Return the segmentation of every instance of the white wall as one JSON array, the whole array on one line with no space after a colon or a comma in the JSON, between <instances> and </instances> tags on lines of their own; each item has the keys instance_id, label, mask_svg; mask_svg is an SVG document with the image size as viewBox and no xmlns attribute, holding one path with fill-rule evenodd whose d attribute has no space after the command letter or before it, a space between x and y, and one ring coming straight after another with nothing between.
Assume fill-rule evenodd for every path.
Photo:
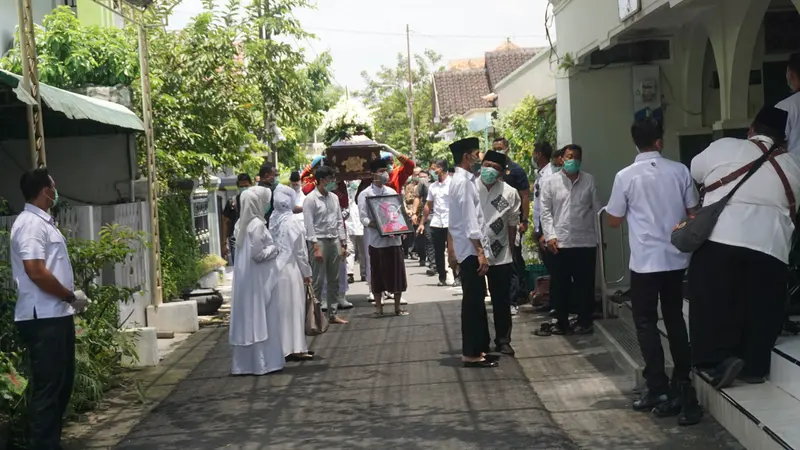
<instances>
[{"instance_id":1,"label":"white wall","mask_svg":"<svg viewBox=\"0 0 800 450\"><path fill-rule=\"evenodd\" d=\"M61 194L95 204L107 204L114 203L121 198L116 187L117 182L124 185L129 178L128 149L128 137L124 134L85 137L63 138L46 138L47 165ZM24 203L19 187L19 180L23 171L30 168L29 146L27 140L0 141L0 197L5 197L18 212ZM82 203L64 198L64 200L72 204Z\"/></svg>"},{"instance_id":2,"label":"white wall","mask_svg":"<svg viewBox=\"0 0 800 450\"><path fill-rule=\"evenodd\" d=\"M4 55L8 49L12 47L15 29L18 23L17 0L0 0L0 56ZM55 0L31 0L33 11L33 18L35 23L41 24L43 17L60 3Z\"/></svg>"},{"instance_id":3,"label":"white wall","mask_svg":"<svg viewBox=\"0 0 800 450\"><path fill-rule=\"evenodd\" d=\"M499 83L495 88L495 92L498 96L497 101L498 109L507 110L512 108L529 95L542 100L548 100L556 97L556 75L558 63L553 59L551 64L552 51L547 50L535 56L533 60L526 64L518 71L513 73Z\"/></svg>"}]
</instances>

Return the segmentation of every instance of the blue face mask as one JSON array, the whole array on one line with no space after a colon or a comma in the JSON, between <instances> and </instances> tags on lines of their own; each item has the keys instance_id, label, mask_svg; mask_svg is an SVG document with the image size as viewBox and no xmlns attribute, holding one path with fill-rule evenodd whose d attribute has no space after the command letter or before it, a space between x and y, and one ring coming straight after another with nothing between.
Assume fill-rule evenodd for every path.
<instances>
[{"instance_id":1,"label":"blue face mask","mask_svg":"<svg viewBox=\"0 0 800 450\"><path fill-rule=\"evenodd\" d=\"M581 160L570 159L572 160L565 160L564 163L563 170L568 174L573 175L579 172L581 164Z\"/></svg>"}]
</instances>

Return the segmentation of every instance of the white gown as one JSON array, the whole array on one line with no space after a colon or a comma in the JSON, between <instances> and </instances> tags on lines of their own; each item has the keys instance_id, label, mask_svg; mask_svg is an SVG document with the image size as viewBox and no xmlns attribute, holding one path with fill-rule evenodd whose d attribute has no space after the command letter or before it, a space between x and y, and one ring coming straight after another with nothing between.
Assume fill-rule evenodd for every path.
<instances>
[{"instance_id":1,"label":"white gown","mask_svg":"<svg viewBox=\"0 0 800 450\"><path fill-rule=\"evenodd\" d=\"M281 313L280 302L272 294L278 270L276 262L278 251L269 232L263 222L254 220L249 223L244 242L237 242L229 342L233 349L232 374L237 375L251 374L261 375L283 369L285 361L281 341Z\"/></svg>"},{"instance_id":2,"label":"white gown","mask_svg":"<svg viewBox=\"0 0 800 450\"><path fill-rule=\"evenodd\" d=\"M282 238L284 242L280 242L281 253L278 259L279 274L272 295L280 302L282 347L284 356L308 352L308 347L305 332L305 319L306 315L305 306L306 296L303 278L311 277L312 271L310 264L303 230L295 220L287 220L283 225L289 227L283 234Z\"/></svg>"}]
</instances>

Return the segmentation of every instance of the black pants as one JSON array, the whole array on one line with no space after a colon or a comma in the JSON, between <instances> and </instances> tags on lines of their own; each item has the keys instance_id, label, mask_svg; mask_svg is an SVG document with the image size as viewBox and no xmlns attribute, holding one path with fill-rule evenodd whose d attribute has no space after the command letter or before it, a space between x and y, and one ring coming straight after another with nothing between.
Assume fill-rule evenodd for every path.
<instances>
[{"instance_id":1,"label":"black pants","mask_svg":"<svg viewBox=\"0 0 800 450\"><path fill-rule=\"evenodd\" d=\"M462 274L470 274L463 277L462 290L461 330L462 334L462 355L468 357L480 357L482 353L490 351L489 345L490 341L487 312L485 307L486 285L485 276L477 276L479 265L477 256L468 256L460 265Z\"/></svg>"},{"instance_id":2,"label":"black pants","mask_svg":"<svg viewBox=\"0 0 800 450\"><path fill-rule=\"evenodd\" d=\"M591 326L593 322L594 303L596 251L596 247L586 248L561 248L553 257L553 273L550 278L551 282L550 291L551 301L555 300L554 306L559 329L566 330L569 324L568 319L570 310L576 311L578 315L578 325L585 327Z\"/></svg>"},{"instance_id":3,"label":"black pants","mask_svg":"<svg viewBox=\"0 0 800 450\"><path fill-rule=\"evenodd\" d=\"M779 260L767 254L745 248L708 241L693 255L689 269L690 309L690 332L693 364L701 368L710 368L730 357L740 357L745 364L742 374L746 376L766 376L769 372L772 349L781 330L784 317L784 306L787 296L787 266Z\"/></svg>"},{"instance_id":4,"label":"black pants","mask_svg":"<svg viewBox=\"0 0 800 450\"><path fill-rule=\"evenodd\" d=\"M665 360L659 331L657 326L659 318L659 297L661 313L668 335L669 344L674 363L673 381L689 381L690 365L690 353L688 335L683 314L683 294L682 290L684 270L649 273L639 273L631 271L631 295L634 321L636 328L639 345L645 362L644 375L649 390L654 393L667 393L669 386L669 380L665 372Z\"/></svg>"},{"instance_id":5,"label":"black pants","mask_svg":"<svg viewBox=\"0 0 800 450\"><path fill-rule=\"evenodd\" d=\"M438 275L440 281L446 281L446 266L445 255L447 244L448 228L431 227L431 231L433 242L435 265Z\"/></svg>"},{"instance_id":6,"label":"black pants","mask_svg":"<svg viewBox=\"0 0 800 450\"><path fill-rule=\"evenodd\" d=\"M62 421L68 405L73 387L75 371L75 332L73 316L57 318L37 319L27 321L17 322L18 329L27 349L30 364L31 374L29 389L30 445L31 450L59 450L62 428Z\"/></svg>"},{"instance_id":7,"label":"black pants","mask_svg":"<svg viewBox=\"0 0 800 450\"><path fill-rule=\"evenodd\" d=\"M496 345L508 344L511 340L512 324L511 308L512 300L510 296L512 275L514 270L513 265L509 263L504 265L490 266L487 276L489 290L491 297L493 312L495 331L495 341Z\"/></svg>"},{"instance_id":8,"label":"black pants","mask_svg":"<svg viewBox=\"0 0 800 450\"><path fill-rule=\"evenodd\" d=\"M528 288L525 263L522 253L522 245L518 246L514 246L512 252L513 259L511 277L509 281L510 287L510 292L509 292L511 304L517 306L520 301L526 301L528 297Z\"/></svg>"},{"instance_id":9,"label":"black pants","mask_svg":"<svg viewBox=\"0 0 800 450\"><path fill-rule=\"evenodd\" d=\"M435 259L435 253L433 243L432 233L430 225L430 219L425 223L423 235L417 236L416 240L417 252L420 258L420 265L428 265L429 267L433 267Z\"/></svg>"},{"instance_id":10,"label":"black pants","mask_svg":"<svg viewBox=\"0 0 800 450\"><path fill-rule=\"evenodd\" d=\"M402 242L404 254L407 258L411 251L411 250L415 248L415 240L416 232L411 234L407 234L403 236L403 240Z\"/></svg>"}]
</instances>

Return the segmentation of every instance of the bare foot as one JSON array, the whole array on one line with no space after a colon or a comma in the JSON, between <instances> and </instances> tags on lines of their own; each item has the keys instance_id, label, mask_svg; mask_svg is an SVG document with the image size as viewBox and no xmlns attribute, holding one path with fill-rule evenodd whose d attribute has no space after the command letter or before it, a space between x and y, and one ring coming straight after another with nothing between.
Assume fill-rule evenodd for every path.
<instances>
[{"instance_id":1,"label":"bare foot","mask_svg":"<svg viewBox=\"0 0 800 450\"><path fill-rule=\"evenodd\" d=\"M348 324L349 322L337 316L335 316L329 320L329 323L334 324Z\"/></svg>"}]
</instances>

